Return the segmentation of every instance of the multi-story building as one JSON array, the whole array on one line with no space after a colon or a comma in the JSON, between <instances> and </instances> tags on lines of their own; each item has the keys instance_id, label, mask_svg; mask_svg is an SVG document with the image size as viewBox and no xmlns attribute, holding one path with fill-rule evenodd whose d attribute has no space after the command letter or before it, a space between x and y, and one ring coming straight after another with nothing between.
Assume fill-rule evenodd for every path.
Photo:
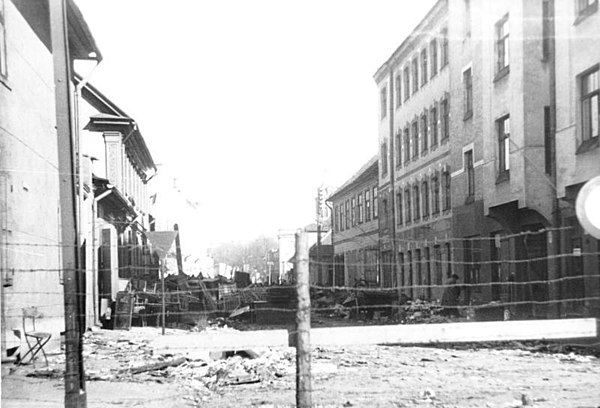
<instances>
[{"instance_id":1,"label":"multi-story building","mask_svg":"<svg viewBox=\"0 0 600 408\"><path fill-rule=\"evenodd\" d=\"M353 286L362 281L372 286L385 285L391 281L391 276L381 276L378 268L379 264L378 189L378 157L374 156L363 167L332 194L327 201L331 202L333 223L332 234L332 241L334 256L334 270L328 278L327 285L338 286Z\"/></svg>"},{"instance_id":2,"label":"multi-story building","mask_svg":"<svg viewBox=\"0 0 600 408\"><path fill-rule=\"evenodd\" d=\"M453 234L463 248L455 254L465 282L472 285L466 292L466 302L478 303L499 300L519 303L512 311L521 317L554 315L571 310L558 308L560 299L591 297L599 292L598 269L598 256L572 256L574 252L593 253L597 251L597 241L584 236L574 213L574 202L577 192L584 182L600 172L600 157L598 153L598 92L597 69L600 56L597 45L599 36L597 2L577 1L555 2L551 0L508 2L454 0L449 10L451 93L458 101L451 108L451 132L455 138L452 151L454 228ZM583 302L570 302L563 306L584 306ZM589 308L598 302L584 302ZM582 279L587 270L588 279Z\"/></svg>"},{"instance_id":3,"label":"multi-story building","mask_svg":"<svg viewBox=\"0 0 600 408\"><path fill-rule=\"evenodd\" d=\"M22 308L35 307L42 316L35 321L37 330L53 333L48 348L58 348L60 344L60 332L64 331L63 276L61 257L62 238L61 233L59 191L59 175L55 83L48 2L40 1L13 0L0 2L0 218L2 222L0 236L0 267L2 275L1 295L2 339L2 355L6 357L6 351L19 345L19 339L12 333L12 328L19 328L22 323ZM72 0L66 1L69 30L68 45L71 59L102 59L82 14Z\"/></svg>"},{"instance_id":4,"label":"multi-story building","mask_svg":"<svg viewBox=\"0 0 600 408\"><path fill-rule=\"evenodd\" d=\"M600 316L600 255L600 241L585 233L575 215L575 200L580 189L587 180L600 175L600 149L599 144L600 114L600 16L597 0L561 1L547 1L554 6L554 39L547 45L555 63L555 104L551 104L551 112L555 109L556 150L552 152L546 166L555 177L558 200L556 218L562 230L559 238L561 254L571 254L567 257L562 256L556 266L558 276L564 279L562 284L556 287L557 298L577 300L562 303L561 314L573 313ZM551 139L552 122L548 127Z\"/></svg>"},{"instance_id":5,"label":"multi-story building","mask_svg":"<svg viewBox=\"0 0 600 408\"><path fill-rule=\"evenodd\" d=\"M374 77L380 92L379 144L380 148L379 187L380 219L379 226L384 286L399 286L406 295L415 298L440 298L442 289L434 286L443 284L444 276L452 274L451 220L452 216L450 150L452 136L450 128L450 108L453 97L450 93L448 11L448 0L439 0L412 32L377 71Z\"/></svg>"},{"instance_id":6,"label":"multi-story building","mask_svg":"<svg viewBox=\"0 0 600 408\"><path fill-rule=\"evenodd\" d=\"M119 279L130 282L135 289L143 290L158 279L157 263L150 251L144 232L151 230L150 200L147 183L156 173L156 166L136 122L96 88L88 83L82 87L81 94L83 100L80 109L82 124L88 122L82 132L82 150L90 157L94 157L90 176L93 193L82 207L88 210L81 213L87 218L82 222L81 230L91 251L86 258L86 269L93 271L93 285L87 285L95 291L90 295L95 318L102 316L115 299L119 288Z\"/></svg>"},{"instance_id":7,"label":"multi-story building","mask_svg":"<svg viewBox=\"0 0 600 408\"><path fill-rule=\"evenodd\" d=\"M380 93L379 169L380 227L382 265L392 265L392 282L413 297L440 297L436 284L455 271L465 285L463 303L479 304L497 300L513 304L511 311L521 317L555 315L559 313L598 313L598 241L585 234L576 218L574 204L579 189L589 179L600 174L599 105L600 26L597 1L580 0L557 2L550 0L501 1L439 0L375 75Z\"/></svg>"}]
</instances>

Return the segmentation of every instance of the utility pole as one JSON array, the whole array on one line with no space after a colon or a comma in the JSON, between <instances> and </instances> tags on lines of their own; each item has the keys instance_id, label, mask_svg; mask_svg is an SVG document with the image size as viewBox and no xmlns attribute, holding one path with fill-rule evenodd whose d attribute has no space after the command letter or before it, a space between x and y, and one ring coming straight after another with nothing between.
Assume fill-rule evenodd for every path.
<instances>
[{"instance_id":1,"label":"utility pole","mask_svg":"<svg viewBox=\"0 0 600 408\"><path fill-rule=\"evenodd\" d=\"M296 287L297 293L296 334L296 406L300 408L308 408L312 407L311 398L311 354L310 339L311 317L310 295L309 288L309 267L308 238L305 232L299 230L295 236L295 267L297 279Z\"/></svg>"},{"instance_id":2,"label":"utility pole","mask_svg":"<svg viewBox=\"0 0 600 408\"><path fill-rule=\"evenodd\" d=\"M55 100L58 155L59 190L60 207L62 263L64 283L65 345L66 364L65 379L65 408L86 407L87 401L82 352L82 333L79 316L83 313L78 294L80 274L78 267L78 256L76 222L75 178L72 119L71 83L71 62L68 45L68 32L66 0L49 0L49 10L54 70Z\"/></svg>"}]
</instances>

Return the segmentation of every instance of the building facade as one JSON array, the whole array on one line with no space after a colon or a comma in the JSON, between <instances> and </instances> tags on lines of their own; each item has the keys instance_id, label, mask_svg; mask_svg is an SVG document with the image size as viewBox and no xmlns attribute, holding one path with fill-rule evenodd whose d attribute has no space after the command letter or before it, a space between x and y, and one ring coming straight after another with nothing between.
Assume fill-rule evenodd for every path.
<instances>
[{"instance_id":1,"label":"building facade","mask_svg":"<svg viewBox=\"0 0 600 408\"><path fill-rule=\"evenodd\" d=\"M561 233L557 235L561 255L567 254L571 256L562 256L556 266L557 276L564 279L556 288L557 297L562 298L560 314L570 314L600 316L600 241L585 233L578 221L575 212L575 201L578 193L585 182L600 174L600 150L599 145L600 111L599 103L600 95L600 14L597 1L560 2L556 1L550 2L554 7L555 34L550 50L554 51L555 71L555 107L551 112L555 114L555 137L556 147L553 153L554 162L551 168L556 180L557 211L556 216Z\"/></svg>"},{"instance_id":2,"label":"building facade","mask_svg":"<svg viewBox=\"0 0 600 408\"><path fill-rule=\"evenodd\" d=\"M58 144L57 139L53 57L50 36L50 22L48 2L12 1L0 1L0 217L2 224L0 235L0 266L2 274L1 296L2 338L2 356L6 356L8 350L18 346L20 341L12 332L12 328L21 328L23 307L36 307L41 316L36 322L37 330L50 332L52 337L48 347L58 349L60 342L60 332L64 331L64 308L59 190ZM72 1L67 1L67 16L70 29L68 40L71 59L101 58L92 36L80 12Z\"/></svg>"},{"instance_id":3,"label":"building facade","mask_svg":"<svg viewBox=\"0 0 600 408\"><path fill-rule=\"evenodd\" d=\"M95 322L99 321L128 281L133 289L141 291L149 289L158 279L158 263L151 251L144 233L151 230L150 200L148 184L158 170L136 122L91 84L87 83L82 89L81 123L87 123L82 132L82 148L91 160L91 182L93 192L83 206L86 219L82 221L81 232L90 248L86 261L86 268L92 275L90 287L93 292L87 294L88 303L93 309Z\"/></svg>"},{"instance_id":4,"label":"building facade","mask_svg":"<svg viewBox=\"0 0 600 408\"><path fill-rule=\"evenodd\" d=\"M586 181L600 174L600 158L598 149L600 29L597 1L503 1L439 0L375 75L380 102L379 145L380 246L383 270L391 264L391 283L412 298L440 298L442 281L454 272L464 284L462 303L477 305L497 301L510 303L512 315L524 318L571 314L588 315L598 313L598 295L600 291L598 241L584 232L575 215L576 194Z\"/></svg>"},{"instance_id":5,"label":"building facade","mask_svg":"<svg viewBox=\"0 0 600 408\"><path fill-rule=\"evenodd\" d=\"M452 137L450 129L450 109L453 97L450 93L448 13L448 1L438 1L425 17L376 73L375 78L380 94L379 146L380 150L379 183L380 216L379 221L382 266L385 286L400 287L403 293L412 298L432 299L441 297L441 284L452 272L452 246L451 242L452 194L450 156Z\"/></svg>"},{"instance_id":6,"label":"building facade","mask_svg":"<svg viewBox=\"0 0 600 408\"><path fill-rule=\"evenodd\" d=\"M379 269L379 230L378 219L379 215L378 200L378 157L376 156L370 160L354 175L332 194L327 201L331 203L333 223L331 241L332 239L334 268L328 277L327 285L352 287L358 284L367 284L371 286L385 286L386 282ZM391 276L386 278L391 281Z\"/></svg>"}]
</instances>

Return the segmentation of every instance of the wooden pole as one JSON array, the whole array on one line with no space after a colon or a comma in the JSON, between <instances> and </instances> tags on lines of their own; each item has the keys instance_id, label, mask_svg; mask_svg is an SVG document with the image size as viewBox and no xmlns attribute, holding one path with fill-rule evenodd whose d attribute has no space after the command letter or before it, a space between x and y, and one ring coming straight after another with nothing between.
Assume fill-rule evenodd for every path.
<instances>
[{"instance_id":1,"label":"wooden pole","mask_svg":"<svg viewBox=\"0 0 600 408\"><path fill-rule=\"evenodd\" d=\"M310 334L311 321L310 310L309 275L308 243L307 234L302 231L298 231L295 236L296 253L295 258L295 266L297 281L296 287L297 291L296 335L296 405L300 408L309 408L312 406L311 399L311 384L310 361L311 357Z\"/></svg>"},{"instance_id":2,"label":"wooden pole","mask_svg":"<svg viewBox=\"0 0 600 408\"><path fill-rule=\"evenodd\" d=\"M80 325L80 304L78 297L78 256L76 223L75 184L75 174L72 119L71 80L71 62L68 45L67 13L65 0L50 0L49 11L54 74L59 183L60 212L62 255L62 264L64 280L65 350L66 363L65 372L65 407L87 407L87 402L82 352L82 333Z\"/></svg>"},{"instance_id":3,"label":"wooden pole","mask_svg":"<svg viewBox=\"0 0 600 408\"><path fill-rule=\"evenodd\" d=\"M161 260L161 290L162 312L162 335L166 334L165 333L166 317L166 312L165 289L165 276L164 278L166 263L166 254Z\"/></svg>"},{"instance_id":4,"label":"wooden pole","mask_svg":"<svg viewBox=\"0 0 600 408\"><path fill-rule=\"evenodd\" d=\"M176 238L175 236L176 250L176 256L177 260L178 272L180 274L184 273L182 256L180 239L179 232L178 224L176 222L174 225L174 229L177 233Z\"/></svg>"}]
</instances>

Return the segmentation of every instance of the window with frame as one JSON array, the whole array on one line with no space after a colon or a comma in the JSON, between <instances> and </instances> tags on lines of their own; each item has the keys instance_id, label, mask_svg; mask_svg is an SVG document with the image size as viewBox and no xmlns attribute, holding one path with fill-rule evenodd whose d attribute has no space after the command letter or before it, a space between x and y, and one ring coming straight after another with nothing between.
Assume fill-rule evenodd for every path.
<instances>
[{"instance_id":1,"label":"window with frame","mask_svg":"<svg viewBox=\"0 0 600 408\"><path fill-rule=\"evenodd\" d=\"M447 65L449 60L448 49L448 30L449 29L445 28L441 31L441 37L442 41L441 48L441 61L440 65L442 69L443 68Z\"/></svg>"},{"instance_id":2,"label":"window with frame","mask_svg":"<svg viewBox=\"0 0 600 408\"><path fill-rule=\"evenodd\" d=\"M406 126L404 130L404 162L405 164L409 163L410 159L410 133L409 126Z\"/></svg>"},{"instance_id":3,"label":"window with frame","mask_svg":"<svg viewBox=\"0 0 600 408\"><path fill-rule=\"evenodd\" d=\"M509 24L508 13L501 20L496 23L496 73L501 74L505 72L508 68L509 64Z\"/></svg>"},{"instance_id":4,"label":"window with frame","mask_svg":"<svg viewBox=\"0 0 600 408\"><path fill-rule=\"evenodd\" d=\"M421 119L421 131L422 135L421 140L422 148L422 152L426 152L429 148L428 143L428 120L427 113L426 111L422 114Z\"/></svg>"},{"instance_id":5,"label":"window with frame","mask_svg":"<svg viewBox=\"0 0 600 408\"><path fill-rule=\"evenodd\" d=\"M405 219L407 224L411 223L412 217L412 206L411 193L410 188L407 187L404 192L405 200Z\"/></svg>"},{"instance_id":6,"label":"window with frame","mask_svg":"<svg viewBox=\"0 0 600 408\"><path fill-rule=\"evenodd\" d=\"M358 223L361 224L364 222L364 211L363 194L361 193L359 193L357 197L358 209Z\"/></svg>"},{"instance_id":7,"label":"window with frame","mask_svg":"<svg viewBox=\"0 0 600 408\"><path fill-rule=\"evenodd\" d=\"M443 283L442 268L442 253L440 245L434 245L434 270L435 284L438 285L442 285Z\"/></svg>"},{"instance_id":8,"label":"window with frame","mask_svg":"<svg viewBox=\"0 0 600 408\"><path fill-rule=\"evenodd\" d=\"M403 73L404 77L404 101L407 101L410 97L410 68L408 64L404 69Z\"/></svg>"},{"instance_id":9,"label":"window with frame","mask_svg":"<svg viewBox=\"0 0 600 408\"><path fill-rule=\"evenodd\" d=\"M345 229L345 225L344 208L344 204L343 202L338 206L339 214L339 229L340 231L344 231Z\"/></svg>"},{"instance_id":10,"label":"window with frame","mask_svg":"<svg viewBox=\"0 0 600 408\"><path fill-rule=\"evenodd\" d=\"M373 187L373 217L374 219L378 218L378 189L377 187Z\"/></svg>"},{"instance_id":11,"label":"window with frame","mask_svg":"<svg viewBox=\"0 0 600 408\"><path fill-rule=\"evenodd\" d=\"M385 118L387 113L387 88L383 87L380 92L380 101L381 115L381 119Z\"/></svg>"},{"instance_id":12,"label":"window with frame","mask_svg":"<svg viewBox=\"0 0 600 408\"><path fill-rule=\"evenodd\" d=\"M421 217L420 216L420 199L419 186L420 185L416 184L413 187L414 212L413 210L414 217L413 219L416 223Z\"/></svg>"},{"instance_id":13,"label":"window with frame","mask_svg":"<svg viewBox=\"0 0 600 408\"><path fill-rule=\"evenodd\" d=\"M439 214L440 210L440 184L439 179L437 171L432 178L431 182L432 186L432 214Z\"/></svg>"},{"instance_id":14,"label":"window with frame","mask_svg":"<svg viewBox=\"0 0 600 408\"><path fill-rule=\"evenodd\" d=\"M382 173L382 177L386 177L387 176L388 168L388 158L387 143L385 140L381 145L381 161Z\"/></svg>"},{"instance_id":15,"label":"window with frame","mask_svg":"<svg viewBox=\"0 0 600 408\"><path fill-rule=\"evenodd\" d=\"M433 38L430 42L430 60L431 70L430 74L432 78L436 76L438 71L438 54L437 39Z\"/></svg>"},{"instance_id":16,"label":"window with frame","mask_svg":"<svg viewBox=\"0 0 600 408\"><path fill-rule=\"evenodd\" d=\"M365 199L365 218L366 222L371 221L371 200L370 189L366 189L364 193Z\"/></svg>"},{"instance_id":17,"label":"window with frame","mask_svg":"<svg viewBox=\"0 0 600 408\"><path fill-rule=\"evenodd\" d=\"M450 278L452 274L452 251L451 244L446 242L445 247L445 248L447 256L447 278Z\"/></svg>"},{"instance_id":18,"label":"window with frame","mask_svg":"<svg viewBox=\"0 0 600 408\"><path fill-rule=\"evenodd\" d=\"M475 176L474 171L473 150L469 150L464 153L464 160L466 169L465 169L467 176L467 197L473 197L475 193L475 182L474 178Z\"/></svg>"},{"instance_id":19,"label":"window with frame","mask_svg":"<svg viewBox=\"0 0 600 408\"><path fill-rule=\"evenodd\" d=\"M412 124L413 150L412 158L415 159L419 156L419 141L418 124L418 120L414 120Z\"/></svg>"},{"instance_id":20,"label":"window with frame","mask_svg":"<svg viewBox=\"0 0 600 408\"><path fill-rule=\"evenodd\" d=\"M350 204L349 200L346 200L345 203L345 228L348 229L349 229L351 225L350 222L351 221L350 214Z\"/></svg>"},{"instance_id":21,"label":"window with frame","mask_svg":"<svg viewBox=\"0 0 600 408\"><path fill-rule=\"evenodd\" d=\"M437 104L434 104L430 111L430 115L431 137L431 146L433 147L437 145L438 143L438 111Z\"/></svg>"},{"instance_id":22,"label":"window with frame","mask_svg":"<svg viewBox=\"0 0 600 408\"><path fill-rule=\"evenodd\" d=\"M396 163L396 167L400 167L402 163L402 132L401 130L396 134L395 139L395 147L396 153L395 151Z\"/></svg>"},{"instance_id":23,"label":"window with frame","mask_svg":"<svg viewBox=\"0 0 600 408\"><path fill-rule=\"evenodd\" d=\"M415 286L419 286L422 284L422 280L421 259L421 249L416 249L415 252L415 269L416 273Z\"/></svg>"},{"instance_id":24,"label":"window with frame","mask_svg":"<svg viewBox=\"0 0 600 408\"><path fill-rule=\"evenodd\" d=\"M468 119L472 117L473 109L473 93L472 74L472 70L473 69L469 68L463 72L463 78L464 100L464 120Z\"/></svg>"},{"instance_id":25,"label":"window with frame","mask_svg":"<svg viewBox=\"0 0 600 408\"><path fill-rule=\"evenodd\" d=\"M498 154L498 168L499 174L508 174L510 167L510 119L508 115L497 120L497 124Z\"/></svg>"},{"instance_id":26,"label":"window with frame","mask_svg":"<svg viewBox=\"0 0 600 408\"><path fill-rule=\"evenodd\" d=\"M599 134L600 122L599 97L600 99L599 74L599 67L597 66L590 71L580 76L581 104L581 117L582 121L581 142L581 147L586 147L591 144L597 144Z\"/></svg>"},{"instance_id":27,"label":"window with frame","mask_svg":"<svg viewBox=\"0 0 600 408\"><path fill-rule=\"evenodd\" d=\"M544 106L544 168L546 174L551 175L552 173L552 146L553 142L551 130L551 111L550 106Z\"/></svg>"},{"instance_id":28,"label":"window with frame","mask_svg":"<svg viewBox=\"0 0 600 408\"><path fill-rule=\"evenodd\" d=\"M387 227L389 219L388 208L388 204L387 199L383 198L382 201L383 219L383 224Z\"/></svg>"},{"instance_id":29,"label":"window with frame","mask_svg":"<svg viewBox=\"0 0 600 408\"><path fill-rule=\"evenodd\" d=\"M5 32L5 17L4 0L0 0L0 79L5 79L8 73L7 64L7 56Z\"/></svg>"},{"instance_id":30,"label":"window with frame","mask_svg":"<svg viewBox=\"0 0 600 408\"><path fill-rule=\"evenodd\" d=\"M450 210L451 206L451 176L449 171L448 170L443 173L444 195L444 201L443 210L446 211Z\"/></svg>"},{"instance_id":31,"label":"window with frame","mask_svg":"<svg viewBox=\"0 0 600 408\"><path fill-rule=\"evenodd\" d=\"M470 37L471 33L471 5L470 0L464 0L464 10L465 14L464 23L464 34L465 38Z\"/></svg>"},{"instance_id":32,"label":"window with frame","mask_svg":"<svg viewBox=\"0 0 600 408\"><path fill-rule=\"evenodd\" d=\"M357 214L356 202L356 198L355 196L351 198L351 225L352 227L356 226L357 220L356 214Z\"/></svg>"},{"instance_id":33,"label":"window with frame","mask_svg":"<svg viewBox=\"0 0 600 408\"><path fill-rule=\"evenodd\" d=\"M396 76L395 81L395 92L396 92L395 96L396 104L396 108L400 107L402 103L402 87L401 76L399 72Z\"/></svg>"},{"instance_id":34,"label":"window with frame","mask_svg":"<svg viewBox=\"0 0 600 408\"><path fill-rule=\"evenodd\" d=\"M427 52L427 48L423 48L421 52L421 86L423 86L427 84L428 78L428 73L427 75L428 69Z\"/></svg>"},{"instance_id":35,"label":"window with frame","mask_svg":"<svg viewBox=\"0 0 600 408\"><path fill-rule=\"evenodd\" d=\"M543 0L542 5L542 59L547 60L550 56L550 48L551 34L553 21L551 15L550 0Z\"/></svg>"},{"instance_id":36,"label":"window with frame","mask_svg":"<svg viewBox=\"0 0 600 408\"><path fill-rule=\"evenodd\" d=\"M397 215L397 224L402 226L403 222L403 200L402 193L401 191L396 194Z\"/></svg>"},{"instance_id":37,"label":"window with frame","mask_svg":"<svg viewBox=\"0 0 600 408\"><path fill-rule=\"evenodd\" d=\"M340 207L336 206L334 208L334 230L335 232L339 232L339 208Z\"/></svg>"},{"instance_id":38,"label":"window with frame","mask_svg":"<svg viewBox=\"0 0 600 408\"><path fill-rule=\"evenodd\" d=\"M447 96L445 96L440 103L441 117L441 140L444 141L449 138L449 101Z\"/></svg>"},{"instance_id":39,"label":"window with frame","mask_svg":"<svg viewBox=\"0 0 600 408\"><path fill-rule=\"evenodd\" d=\"M421 189L422 197L423 218L425 219L429 217L430 212L429 193L429 188L428 183L425 179L422 183Z\"/></svg>"},{"instance_id":40,"label":"window with frame","mask_svg":"<svg viewBox=\"0 0 600 408\"><path fill-rule=\"evenodd\" d=\"M418 90L419 86L419 82L418 80L419 76L418 67L419 66L418 62L418 58L419 57L415 56L412 61L412 82L413 86L412 89L412 93L415 94Z\"/></svg>"}]
</instances>

